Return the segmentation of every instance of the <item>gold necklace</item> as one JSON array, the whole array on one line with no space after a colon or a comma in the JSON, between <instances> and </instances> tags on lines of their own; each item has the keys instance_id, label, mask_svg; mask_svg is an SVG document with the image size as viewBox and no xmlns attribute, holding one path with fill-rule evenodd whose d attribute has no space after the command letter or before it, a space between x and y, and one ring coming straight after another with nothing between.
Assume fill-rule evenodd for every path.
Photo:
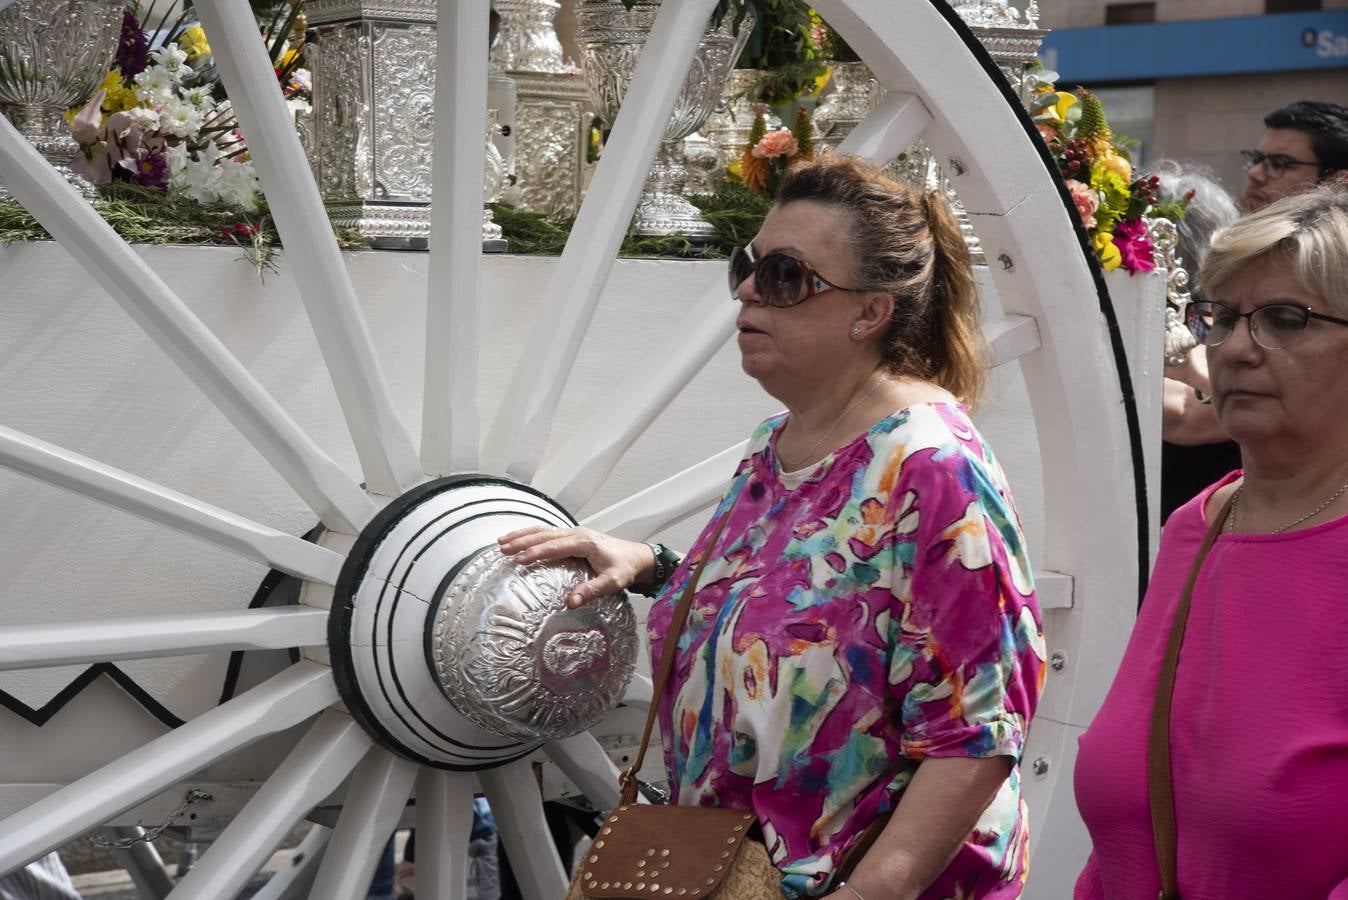
<instances>
[{"instance_id":1,"label":"gold necklace","mask_svg":"<svg viewBox=\"0 0 1348 900\"><path fill-rule=\"evenodd\" d=\"M872 396L884 382L885 378L881 378L866 394L847 406L834 422L796 463L789 462L779 451L777 454L779 459L783 464L784 471L794 471L800 468L814 453L826 438L838 427L848 414Z\"/></svg>"},{"instance_id":2,"label":"gold necklace","mask_svg":"<svg viewBox=\"0 0 1348 900\"><path fill-rule=\"evenodd\" d=\"M1346 483L1315 509L1295 520L1274 529L1271 533L1277 534L1285 532L1322 512L1348 492L1348 483ZM1232 496L1230 512L1225 530L1229 533L1234 531L1239 500L1242 495L1244 483L1237 487Z\"/></svg>"}]
</instances>

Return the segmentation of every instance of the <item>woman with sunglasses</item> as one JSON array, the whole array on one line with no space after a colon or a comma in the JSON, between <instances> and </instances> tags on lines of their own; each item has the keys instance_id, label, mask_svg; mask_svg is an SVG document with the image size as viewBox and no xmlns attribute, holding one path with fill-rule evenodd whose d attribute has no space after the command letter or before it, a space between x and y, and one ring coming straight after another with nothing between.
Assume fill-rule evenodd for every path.
<instances>
[{"instance_id":1,"label":"woman with sunglasses","mask_svg":"<svg viewBox=\"0 0 1348 900\"><path fill-rule=\"evenodd\" d=\"M1042 684L1044 646L1024 542L1004 474L967 415L984 377L976 290L965 241L945 199L891 181L857 160L844 157L790 171L755 241L732 255L728 290L738 305L738 340L743 369L788 408L759 426L723 500L689 553L690 563L707 556L685 630L668 634L673 606L691 576L692 564L667 572L665 551L587 531L531 529L503 537L503 550L522 562L583 556L597 572L571 602L629 587L657 596L648 622L654 660L668 640L679 640L672 679L658 702L673 802L752 809L786 896L874 900L898 898L1007 898L1019 896L1026 871L1027 837L1018 763ZM839 878L845 857L856 867Z\"/></svg>"},{"instance_id":2,"label":"woman with sunglasses","mask_svg":"<svg viewBox=\"0 0 1348 900\"><path fill-rule=\"evenodd\" d=\"M1241 447L1243 471L1232 472L1174 513L1165 526L1153 577L1119 671L1095 720L1081 737L1075 776L1077 800L1095 848L1076 886L1077 900L1154 900L1165 881L1168 896L1187 900L1348 899L1348 856L1341 837L1343 801L1348 791L1348 501L1348 190L1327 186L1283 199L1217 232L1200 275L1208 301L1191 305L1190 325L1207 350L1214 406L1222 426Z\"/></svg>"}]
</instances>

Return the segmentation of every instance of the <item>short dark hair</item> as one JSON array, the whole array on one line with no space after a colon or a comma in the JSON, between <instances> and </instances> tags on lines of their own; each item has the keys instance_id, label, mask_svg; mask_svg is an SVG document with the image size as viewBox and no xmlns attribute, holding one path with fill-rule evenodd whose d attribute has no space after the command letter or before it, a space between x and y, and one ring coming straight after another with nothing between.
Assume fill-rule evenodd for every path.
<instances>
[{"instance_id":1,"label":"short dark hair","mask_svg":"<svg viewBox=\"0 0 1348 900\"><path fill-rule=\"evenodd\" d=\"M1320 166L1319 178L1337 171L1348 170L1348 108L1334 103L1315 101L1298 101L1266 115L1263 123L1269 129L1288 129L1304 132L1310 137L1312 149Z\"/></svg>"}]
</instances>

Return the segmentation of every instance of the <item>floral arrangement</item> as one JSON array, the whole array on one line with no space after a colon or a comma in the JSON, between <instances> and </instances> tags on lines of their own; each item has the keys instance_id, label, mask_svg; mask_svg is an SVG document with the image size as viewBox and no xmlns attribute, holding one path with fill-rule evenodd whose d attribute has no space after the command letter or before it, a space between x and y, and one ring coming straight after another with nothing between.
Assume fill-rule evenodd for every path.
<instances>
[{"instance_id":1,"label":"floral arrangement","mask_svg":"<svg viewBox=\"0 0 1348 900\"><path fill-rule=\"evenodd\" d=\"M71 131L81 150L71 165L75 172L96 185L122 180L209 206L222 205L253 214L261 207L257 179L229 101L217 77L213 56L202 27L183 12L171 24L166 13L156 25L146 28L134 7L123 12L123 23L114 65L85 107L68 113ZM308 111L311 94L309 72L301 67L299 5L279 4L261 33L268 42L277 76L293 112Z\"/></svg>"},{"instance_id":2,"label":"floral arrangement","mask_svg":"<svg viewBox=\"0 0 1348 900\"><path fill-rule=\"evenodd\" d=\"M750 190L769 197L774 196L782 176L797 161L813 160L813 129L812 118L804 106L799 106L792 128L769 131L766 126L765 109L760 105L740 159L727 170L732 181L737 180Z\"/></svg>"},{"instance_id":3,"label":"floral arrangement","mask_svg":"<svg viewBox=\"0 0 1348 900\"><path fill-rule=\"evenodd\" d=\"M1131 274L1150 272L1156 267L1146 219L1150 217L1181 218L1186 200L1160 203L1157 177L1135 177L1127 142L1116 138L1109 127L1101 101L1093 92L1079 87L1076 92L1056 91L1051 83L1044 83L1029 108L1039 133L1054 158L1083 226L1090 232L1095 253L1106 272L1121 267Z\"/></svg>"}]
</instances>

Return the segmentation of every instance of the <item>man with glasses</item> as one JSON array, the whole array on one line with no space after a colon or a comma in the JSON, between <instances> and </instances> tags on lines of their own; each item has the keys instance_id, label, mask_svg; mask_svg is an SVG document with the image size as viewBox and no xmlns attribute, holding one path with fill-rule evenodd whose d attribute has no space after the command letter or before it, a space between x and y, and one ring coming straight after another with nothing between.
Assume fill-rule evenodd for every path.
<instances>
[{"instance_id":1,"label":"man with glasses","mask_svg":"<svg viewBox=\"0 0 1348 900\"><path fill-rule=\"evenodd\" d=\"M1334 103L1314 101L1298 101L1266 115L1264 122L1267 130L1256 149L1242 151L1246 169L1246 185L1241 204L1247 213L1259 210L1283 196L1332 179L1348 180L1348 108Z\"/></svg>"}]
</instances>

